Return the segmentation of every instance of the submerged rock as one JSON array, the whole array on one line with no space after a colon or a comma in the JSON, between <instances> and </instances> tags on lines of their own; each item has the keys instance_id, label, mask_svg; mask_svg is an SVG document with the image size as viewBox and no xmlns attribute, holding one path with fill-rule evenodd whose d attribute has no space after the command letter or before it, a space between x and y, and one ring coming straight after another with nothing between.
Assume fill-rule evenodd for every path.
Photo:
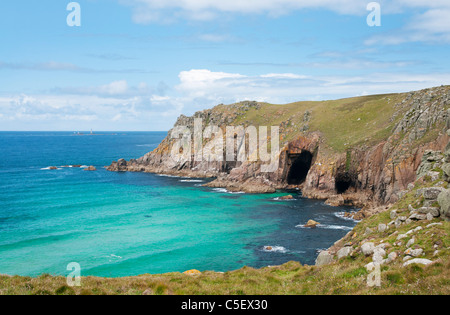
<instances>
[{"instance_id":1,"label":"submerged rock","mask_svg":"<svg viewBox=\"0 0 450 315\"><path fill-rule=\"evenodd\" d=\"M284 196L279 198L279 200L294 200L294 197L291 195L287 195L289 196Z\"/></svg>"}]
</instances>

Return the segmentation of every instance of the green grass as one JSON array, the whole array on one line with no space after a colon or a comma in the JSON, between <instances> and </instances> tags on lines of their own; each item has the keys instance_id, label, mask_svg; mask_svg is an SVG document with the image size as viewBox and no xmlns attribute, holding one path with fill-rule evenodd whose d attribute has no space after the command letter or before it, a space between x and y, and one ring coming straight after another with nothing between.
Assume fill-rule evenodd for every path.
<instances>
[{"instance_id":1,"label":"green grass","mask_svg":"<svg viewBox=\"0 0 450 315\"><path fill-rule=\"evenodd\" d=\"M307 132L320 132L331 149L338 152L343 152L355 146L362 144L375 144L391 135L393 126L402 115L398 115L398 119L393 121L391 119L396 110L394 105L404 99L405 94L389 94L385 95L376 95L350 98L338 100L311 102L313 101L290 103L292 104L280 105L262 103L258 109L254 108L236 113L236 107L224 105L216 106L213 111L227 115L237 115L232 125L277 126L281 126L281 131L283 143L293 140L303 133L303 127L307 124L309 128ZM304 122L304 113L309 110L312 114L309 122Z\"/></svg>"}]
</instances>

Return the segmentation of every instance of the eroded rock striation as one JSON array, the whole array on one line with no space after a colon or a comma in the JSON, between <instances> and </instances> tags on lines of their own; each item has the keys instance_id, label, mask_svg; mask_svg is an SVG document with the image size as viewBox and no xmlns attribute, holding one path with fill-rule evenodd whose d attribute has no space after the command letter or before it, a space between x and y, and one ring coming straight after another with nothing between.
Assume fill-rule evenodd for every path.
<instances>
[{"instance_id":1,"label":"eroded rock striation","mask_svg":"<svg viewBox=\"0 0 450 315\"><path fill-rule=\"evenodd\" d=\"M304 196L312 198L327 199L327 203L333 205L345 204L362 206L371 203L383 205L396 202L415 180L417 176L431 176L437 162L446 176L450 176L450 153L448 128L450 130L450 85L408 93L370 96L333 101L313 102L303 102L284 105L276 105L254 102L244 102L231 105L220 105L208 110L198 112L191 117L180 116L170 133L155 150L138 159L127 161L122 159L112 163L107 169L113 171L147 172L192 177L216 178L208 186L226 188L232 191L240 191L252 193L269 193L281 188L301 188ZM267 163L250 158L257 153L248 151L248 160L227 162L226 152L221 153L224 157L218 160L204 154L197 155L200 148L211 153L210 142L215 137L225 137L229 126L248 128L254 126L278 126L280 131L280 152L275 156L276 168L269 173L262 170ZM221 132L202 139L200 144L190 143L191 149L188 153L177 147L179 140L170 136L179 128L204 135L208 126L218 126ZM248 146L248 137L238 137L235 133L234 154L240 148ZM203 123L200 129L195 130L195 119L200 119ZM191 158L174 158L174 151Z\"/></svg>"}]
</instances>

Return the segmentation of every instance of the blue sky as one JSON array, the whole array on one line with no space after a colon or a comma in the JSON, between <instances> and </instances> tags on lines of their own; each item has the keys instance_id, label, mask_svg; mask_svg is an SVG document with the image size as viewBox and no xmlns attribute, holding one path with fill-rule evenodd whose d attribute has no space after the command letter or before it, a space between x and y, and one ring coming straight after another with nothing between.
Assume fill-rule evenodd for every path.
<instances>
[{"instance_id":1,"label":"blue sky","mask_svg":"<svg viewBox=\"0 0 450 315\"><path fill-rule=\"evenodd\" d=\"M450 83L450 0L400 0L380 1L383 24L379 27L369 27L366 22L368 1L362 0L138 0L81 0L81 27L69 27L66 22L68 0L16 0L0 2L0 130L124 130L169 130L180 114L188 115L221 103L227 104L244 100L254 100L280 104L303 100L320 100L379 93L402 92Z\"/></svg>"}]
</instances>

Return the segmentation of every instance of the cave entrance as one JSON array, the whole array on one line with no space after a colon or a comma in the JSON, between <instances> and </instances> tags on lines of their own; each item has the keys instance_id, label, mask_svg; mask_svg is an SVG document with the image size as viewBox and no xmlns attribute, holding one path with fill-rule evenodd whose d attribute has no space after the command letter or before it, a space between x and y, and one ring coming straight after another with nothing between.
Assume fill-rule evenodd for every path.
<instances>
[{"instance_id":1,"label":"cave entrance","mask_svg":"<svg viewBox=\"0 0 450 315\"><path fill-rule=\"evenodd\" d=\"M355 182L352 175L348 172L344 172L346 173L339 173L336 175L335 182L335 187L338 194L342 194L348 191L349 188L355 186Z\"/></svg>"},{"instance_id":2,"label":"cave entrance","mask_svg":"<svg viewBox=\"0 0 450 315\"><path fill-rule=\"evenodd\" d=\"M289 156L291 166L287 177L287 181L289 185L300 185L305 181L311 167L313 158L313 154L308 151L303 150L300 154L291 155Z\"/></svg>"}]
</instances>

